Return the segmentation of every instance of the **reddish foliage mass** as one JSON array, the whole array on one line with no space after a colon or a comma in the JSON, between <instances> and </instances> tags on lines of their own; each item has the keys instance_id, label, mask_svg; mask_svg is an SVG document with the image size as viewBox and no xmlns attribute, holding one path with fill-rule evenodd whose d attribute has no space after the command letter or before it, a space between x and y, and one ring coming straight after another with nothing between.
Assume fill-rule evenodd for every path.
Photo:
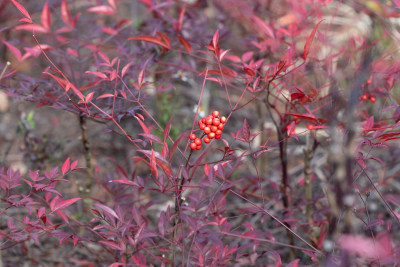
<instances>
[{"instance_id":1,"label":"reddish foliage mass","mask_svg":"<svg viewBox=\"0 0 400 267\"><path fill-rule=\"evenodd\" d=\"M0 150L0 217L1 261L7 266L32 264L74 266L370 266L396 265L399 261L400 200L398 159L400 132L398 29L399 1L252 0L186 1L79 1L51 0L43 1L13 0L0 3L0 47L3 53L0 63L0 96L33 110L24 112L15 122L18 127L14 135L0 139L9 143ZM14 142L21 144L20 156L27 167L18 169L9 154ZM43 127L48 133L61 128L67 135L75 125L78 130L73 136L34 135ZM51 114L56 111L70 116L65 120ZM55 244L45 256L44 245ZM13 255L18 249L23 252L16 261ZM72 256L67 253L78 248L79 254ZM40 117L33 116L38 109L44 111ZM75 143L76 150L67 149L69 143ZM54 260L59 251L66 253Z\"/></svg>"}]
</instances>

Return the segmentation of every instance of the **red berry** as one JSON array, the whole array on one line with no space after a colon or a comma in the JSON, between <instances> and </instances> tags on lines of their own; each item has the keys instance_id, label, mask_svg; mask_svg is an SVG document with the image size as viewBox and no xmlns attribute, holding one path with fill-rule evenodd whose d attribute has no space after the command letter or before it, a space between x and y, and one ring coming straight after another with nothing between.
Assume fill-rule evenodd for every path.
<instances>
[{"instance_id":1,"label":"red berry","mask_svg":"<svg viewBox=\"0 0 400 267\"><path fill-rule=\"evenodd\" d=\"M211 131L212 132L216 132L218 129L218 127L214 125L210 127Z\"/></svg>"},{"instance_id":2,"label":"red berry","mask_svg":"<svg viewBox=\"0 0 400 267\"><path fill-rule=\"evenodd\" d=\"M189 137L190 140L195 140L196 139L196 135L195 134L191 134Z\"/></svg>"},{"instance_id":3,"label":"red berry","mask_svg":"<svg viewBox=\"0 0 400 267\"><path fill-rule=\"evenodd\" d=\"M369 99L373 104L376 100L377 99L373 96L370 96Z\"/></svg>"},{"instance_id":4,"label":"red berry","mask_svg":"<svg viewBox=\"0 0 400 267\"><path fill-rule=\"evenodd\" d=\"M194 142L196 145L201 145L202 141L200 138L196 138Z\"/></svg>"},{"instance_id":5,"label":"red berry","mask_svg":"<svg viewBox=\"0 0 400 267\"><path fill-rule=\"evenodd\" d=\"M217 135L221 135L222 134L222 130L218 130L214 133Z\"/></svg>"},{"instance_id":6,"label":"red berry","mask_svg":"<svg viewBox=\"0 0 400 267\"><path fill-rule=\"evenodd\" d=\"M221 135L217 135L216 134L215 139L220 139L221 137Z\"/></svg>"},{"instance_id":7,"label":"red berry","mask_svg":"<svg viewBox=\"0 0 400 267\"><path fill-rule=\"evenodd\" d=\"M203 129L207 126L206 125L202 123L199 128L202 130L205 130Z\"/></svg>"},{"instance_id":8,"label":"red berry","mask_svg":"<svg viewBox=\"0 0 400 267\"><path fill-rule=\"evenodd\" d=\"M312 124L308 124L307 127L308 130L312 130L314 126Z\"/></svg>"},{"instance_id":9,"label":"red berry","mask_svg":"<svg viewBox=\"0 0 400 267\"><path fill-rule=\"evenodd\" d=\"M218 126L220 123L220 119L216 118L214 118L213 121L213 125Z\"/></svg>"},{"instance_id":10,"label":"red berry","mask_svg":"<svg viewBox=\"0 0 400 267\"><path fill-rule=\"evenodd\" d=\"M201 125L202 124L203 124L202 120L199 120L198 123L199 128Z\"/></svg>"},{"instance_id":11,"label":"red berry","mask_svg":"<svg viewBox=\"0 0 400 267\"><path fill-rule=\"evenodd\" d=\"M214 132L210 132L208 135L209 138L211 139L215 138L216 134Z\"/></svg>"},{"instance_id":12,"label":"red berry","mask_svg":"<svg viewBox=\"0 0 400 267\"><path fill-rule=\"evenodd\" d=\"M213 123L213 119L211 118L207 118L206 120L206 124L209 125L211 125Z\"/></svg>"},{"instance_id":13,"label":"red berry","mask_svg":"<svg viewBox=\"0 0 400 267\"><path fill-rule=\"evenodd\" d=\"M222 123L226 123L227 120L225 116L222 116L220 119L221 124Z\"/></svg>"},{"instance_id":14,"label":"red berry","mask_svg":"<svg viewBox=\"0 0 400 267\"><path fill-rule=\"evenodd\" d=\"M206 136L204 139L205 144L206 143L210 143L210 141L211 141L209 137Z\"/></svg>"},{"instance_id":15,"label":"red berry","mask_svg":"<svg viewBox=\"0 0 400 267\"><path fill-rule=\"evenodd\" d=\"M218 129L221 130L223 130L224 126L224 124L220 123L222 124L218 125Z\"/></svg>"},{"instance_id":16,"label":"red berry","mask_svg":"<svg viewBox=\"0 0 400 267\"><path fill-rule=\"evenodd\" d=\"M199 150L203 147L200 145L199 145L195 148L198 150Z\"/></svg>"},{"instance_id":17,"label":"red berry","mask_svg":"<svg viewBox=\"0 0 400 267\"><path fill-rule=\"evenodd\" d=\"M213 117L216 118L220 116L220 112L218 111L213 111L212 114Z\"/></svg>"},{"instance_id":18,"label":"red berry","mask_svg":"<svg viewBox=\"0 0 400 267\"><path fill-rule=\"evenodd\" d=\"M207 134L209 134L211 131L210 127L206 126L204 129L204 133Z\"/></svg>"},{"instance_id":19,"label":"red berry","mask_svg":"<svg viewBox=\"0 0 400 267\"><path fill-rule=\"evenodd\" d=\"M190 148L193 150L197 148L197 146L194 142L190 144Z\"/></svg>"},{"instance_id":20,"label":"red berry","mask_svg":"<svg viewBox=\"0 0 400 267\"><path fill-rule=\"evenodd\" d=\"M367 85L371 84L372 82L369 78L366 82Z\"/></svg>"},{"instance_id":21,"label":"red berry","mask_svg":"<svg viewBox=\"0 0 400 267\"><path fill-rule=\"evenodd\" d=\"M368 98L367 94L363 94L361 98L363 100L367 100Z\"/></svg>"}]
</instances>

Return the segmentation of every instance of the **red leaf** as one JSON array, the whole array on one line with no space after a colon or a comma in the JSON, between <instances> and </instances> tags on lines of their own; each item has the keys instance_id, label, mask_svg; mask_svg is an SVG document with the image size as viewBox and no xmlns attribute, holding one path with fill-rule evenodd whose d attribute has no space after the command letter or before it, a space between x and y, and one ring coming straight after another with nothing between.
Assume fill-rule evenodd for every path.
<instances>
[{"instance_id":1,"label":"red leaf","mask_svg":"<svg viewBox=\"0 0 400 267\"><path fill-rule=\"evenodd\" d=\"M111 182L115 182L124 184L136 187L140 187L138 184L132 181L128 180L114 180Z\"/></svg>"},{"instance_id":2,"label":"red leaf","mask_svg":"<svg viewBox=\"0 0 400 267\"><path fill-rule=\"evenodd\" d=\"M114 0L108 0L108 2L113 9L116 10L116 8L117 8Z\"/></svg>"},{"instance_id":3,"label":"red leaf","mask_svg":"<svg viewBox=\"0 0 400 267\"><path fill-rule=\"evenodd\" d=\"M184 4L181 10L178 23L178 31L181 31L182 27L183 19L187 4L187 2L184 2Z\"/></svg>"},{"instance_id":4,"label":"red leaf","mask_svg":"<svg viewBox=\"0 0 400 267\"><path fill-rule=\"evenodd\" d=\"M14 29L17 30L24 30L32 32L47 33L49 30L41 25L35 24L23 24L25 25L20 25L15 27Z\"/></svg>"},{"instance_id":5,"label":"red leaf","mask_svg":"<svg viewBox=\"0 0 400 267\"><path fill-rule=\"evenodd\" d=\"M22 56L20 50L14 46L9 43L5 41L2 42L11 50L12 54L16 57L19 62L21 62L21 58Z\"/></svg>"},{"instance_id":6,"label":"red leaf","mask_svg":"<svg viewBox=\"0 0 400 267\"><path fill-rule=\"evenodd\" d=\"M273 30L266 22L255 15L254 16L253 14L252 19L258 27L258 29L261 29L265 34L266 35L272 38L275 38Z\"/></svg>"},{"instance_id":7,"label":"red leaf","mask_svg":"<svg viewBox=\"0 0 400 267\"><path fill-rule=\"evenodd\" d=\"M219 31L217 30L214 34L212 41L212 42L214 49L216 49L218 45L219 37Z\"/></svg>"},{"instance_id":8,"label":"red leaf","mask_svg":"<svg viewBox=\"0 0 400 267\"><path fill-rule=\"evenodd\" d=\"M65 174L68 170L70 167L70 158L67 158L67 159L64 163L62 167L62 174L65 175Z\"/></svg>"},{"instance_id":9,"label":"red leaf","mask_svg":"<svg viewBox=\"0 0 400 267\"><path fill-rule=\"evenodd\" d=\"M129 62L129 63L125 65L122 69L121 74L121 78L123 78L126 73L128 69L131 65L133 62Z\"/></svg>"},{"instance_id":10,"label":"red leaf","mask_svg":"<svg viewBox=\"0 0 400 267\"><path fill-rule=\"evenodd\" d=\"M51 16L50 11L48 6L48 2L47 0L43 8L41 16L41 22L44 27L49 30L50 30L51 26Z\"/></svg>"},{"instance_id":11,"label":"red leaf","mask_svg":"<svg viewBox=\"0 0 400 267\"><path fill-rule=\"evenodd\" d=\"M69 12L68 6L65 0L63 0L61 6L61 17L63 21L67 24L71 25L72 27L71 21L70 10Z\"/></svg>"},{"instance_id":12,"label":"red leaf","mask_svg":"<svg viewBox=\"0 0 400 267\"><path fill-rule=\"evenodd\" d=\"M97 100L103 98L114 97L114 95L112 94L102 94L104 95L100 95L100 96L95 99Z\"/></svg>"},{"instance_id":13,"label":"red leaf","mask_svg":"<svg viewBox=\"0 0 400 267\"><path fill-rule=\"evenodd\" d=\"M72 162L70 166L72 172L74 169L75 169L78 163L78 160L74 160L76 161Z\"/></svg>"},{"instance_id":14,"label":"red leaf","mask_svg":"<svg viewBox=\"0 0 400 267\"><path fill-rule=\"evenodd\" d=\"M111 249L118 250L122 250L122 249L118 243L114 241L110 240L108 241L98 241L98 242L107 246L111 248Z\"/></svg>"},{"instance_id":15,"label":"red leaf","mask_svg":"<svg viewBox=\"0 0 400 267\"><path fill-rule=\"evenodd\" d=\"M222 61L223 59L230 50L231 49L228 49L224 51L220 54L219 59L219 61Z\"/></svg>"},{"instance_id":16,"label":"red leaf","mask_svg":"<svg viewBox=\"0 0 400 267\"><path fill-rule=\"evenodd\" d=\"M119 219L119 218L115 211L111 209L112 208L106 206L99 203L94 203L93 205L101 209L102 211L107 213L118 219Z\"/></svg>"},{"instance_id":17,"label":"red leaf","mask_svg":"<svg viewBox=\"0 0 400 267\"><path fill-rule=\"evenodd\" d=\"M171 122L172 118L171 116L167 124L164 129L163 133L164 143L167 138L169 134L171 127Z\"/></svg>"},{"instance_id":18,"label":"red leaf","mask_svg":"<svg viewBox=\"0 0 400 267\"><path fill-rule=\"evenodd\" d=\"M180 42L189 54L191 53L192 48L189 42L181 35L179 35L178 38Z\"/></svg>"},{"instance_id":19,"label":"red leaf","mask_svg":"<svg viewBox=\"0 0 400 267\"><path fill-rule=\"evenodd\" d=\"M13 3L19 10L23 15L29 19L29 23L32 23L31 17L30 16L26 9L20 4L16 1L15 0L11 0Z\"/></svg>"},{"instance_id":20,"label":"red leaf","mask_svg":"<svg viewBox=\"0 0 400 267\"><path fill-rule=\"evenodd\" d=\"M143 67L140 72L138 76L138 82L140 89L142 86L145 72L145 67Z\"/></svg>"},{"instance_id":21,"label":"red leaf","mask_svg":"<svg viewBox=\"0 0 400 267\"><path fill-rule=\"evenodd\" d=\"M244 72L248 75L252 77L256 76L255 75L255 72L251 69L247 67L243 67Z\"/></svg>"},{"instance_id":22,"label":"red leaf","mask_svg":"<svg viewBox=\"0 0 400 267\"><path fill-rule=\"evenodd\" d=\"M136 150L144 154L151 159L153 153L156 160L156 162L162 169L167 176L170 177L171 173L171 169L170 165L166 160L160 153L153 150ZM179 141L179 138L178 139Z\"/></svg>"},{"instance_id":23,"label":"red leaf","mask_svg":"<svg viewBox=\"0 0 400 267\"><path fill-rule=\"evenodd\" d=\"M138 121L142 128L144 132L144 133L149 134L150 134L150 132L146 125L144 123L139 117L135 116L134 116Z\"/></svg>"},{"instance_id":24,"label":"red leaf","mask_svg":"<svg viewBox=\"0 0 400 267\"><path fill-rule=\"evenodd\" d=\"M143 136L146 139L152 142L159 143L157 144L161 144L163 143L158 136L152 134L140 133L139 135Z\"/></svg>"},{"instance_id":25,"label":"red leaf","mask_svg":"<svg viewBox=\"0 0 400 267\"><path fill-rule=\"evenodd\" d=\"M85 73L93 74L94 75L100 78L108 80L108 78L104 73L95 71L86 71Z\"/></svg>"},{"instance_id":26,"label":"red leaf","mask_svg":"<svg viewBox=\"0 0 400 267\"><path fill-rule=\"evenodd\" d=\"M86 96L85 101L86 103L91 102L89 101L93 98L94 92L91 92Z\"/></svg>"},{"instance_id":27,"label":"red leaf","mask_svg":"<svg viewBox=\"0 0 400 267\"><path fill-rule=\"evenodd\" d=\"M315 35L317 29L320 24L323 20L321 20L314 28L307 40L304 47L304 52L302 56L302 57L305 61L307 57L308 56L311 45Z\"/></svg>"},{"instance_id":28,"label":"red leaf","mask_svg":"<svg viewBox=\"0 0 400 267\"><path fill-rule=\"evenodd\" d=\"M171 48L167 46L167 45L157 38L152 36L142 35L144 36L138 36L128 37L127 40L136 40L148 42L152 43L157 44L167 49Z\"/></svg>"},{"instance_id":29,"label":"red leaf","mask_svg":"<svg viewBox=\"0 0 400 267\"><path fill-rule=\"evenodd\" d=\"M164 33L157 32L157 34L164 42L169 48L170 46L170 41L167 35L163 34Z\"/></svg>"},{"instance_id":30,"label":"red leaf","mask_svg":"<svg viewBox=\"0 0 400 267\"><path fill-rule=\"evenodd\" d=\"M71 199L63 201L54 201L56 202L53 206L50 204L52 212L53 212L59 209L63 209L71 205L77 201L81 199L82 198L74 198L72 199Z\"/></svg>"},{"instance_id":31,"label":"red leaf","mask_svg":"<svg viewBox=\"0 0 400 267\"><path fill-rule=\"evenodd\" d=\"M299 118L303 119L316 123L318 123L318 120L312 117L303 115L301 114L290 113L286 113L284 114L295 116Z\"/></svg>"},{"instance_id":32,"label":"red leaf","mask_svg":"<svg viewBox=\"0 0 400 267\"><path fill-rule=\"evenodd\" d=\"M158 177L158 170L156 165L156 161L155 157L154 150L151 150L150 164L151 172L154 174L157 179Z\"/></svg>"},{"instance_id":33,"label":"red leaf","mask_svg":"<svg viewBox=\"0 0 400 267\"><path fill-rule=\"evenodd\" d=\"M98 13L99 14L111 15L115 13L115 11L112 7L105 5L100 5L102 6L98 6L92 7L87 9L86 12Z\"/></svg>"}]
</instances>

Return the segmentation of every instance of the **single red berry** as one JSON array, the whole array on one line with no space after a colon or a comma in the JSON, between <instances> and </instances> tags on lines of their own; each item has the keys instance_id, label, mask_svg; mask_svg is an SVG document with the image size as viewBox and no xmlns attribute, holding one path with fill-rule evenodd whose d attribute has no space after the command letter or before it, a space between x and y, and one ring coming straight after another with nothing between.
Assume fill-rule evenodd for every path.
<instances>
[{"instance_id":1,"label":"single red berry","mask_svg":"<svg viewBox=\"0 0 400 267\"><path fill-rule=\"evenodd\" d=\"M373 96L370 96L369 99L373 104L376 100L377 99Z\"/></svg>"},{"instance_id":2,"label":"single red berry","mask_svg":"<svg viewBox=\"0 0 400 267\"><path fill-rule=\"evenodd\" d=\"M208 135L209 138L211 139L215 138L216 134L214 132L210 132Z\"/></svg>"},{"instance_id":3,"label":"single red berry","mask_svg":"<svg viewBox=\"0 0 400 267\"><path fill-rule=\"evenodd\" d=\"M206 118L202 118L202 123L206 124L204 123L206 123Z\"/></svg>"},{"instance_id":4,"label":"single red berry","mask_svg":"<svg viewBox=\"0 0 400 267\"><path fill-rule=\"evenodd\" d=\"M190 140L195 140L196 139L196 135L195 134L191 134L189 137Z\"/></svg>"},{"instance_id":5,"label":"single red berry","mask_svg":"<svg viewBox=\"0 0 400 267\"><path fill-rule=\"evenodd\" d=\"M204 133L207 134L209 134L211 131L210 127L206 126L204 129Z\"/></svg>"},{"instance_id":6,"label":"single red berry","mask_svg":"<svg viewBox=\"0 0 400 267\"><path fill-rule=\"evenodd\" d=\"M308 124L307 127L308 130L312 130L314 126L312 124Z\"/></svg>"},{"instance_id":7,"label":"single red berry","mask_svg":"<svg viewBox=\"0 0 400 267\"><path fill-rule=\"evenodd\" d=\"M210 143L210 141L211 141L209 137L205 136L207 137L204 137L204 142L206 143Z\"/></svg>"},{"instance_id":8,"label":"single red berry","mask_svg":"<svg viewBox=\"0 0 400 267\"><path fill-rule=\"evenodd\" d=\"M215 139L220 139L221 137L221 135L217 135L216 134Z\"/></svg>"},{"instance_id":9,"label":"single red berry","mask_svg":"<svg viewBox=\"0 0 400 267\"><path fill-rule=\"evenodd\" d=\"M195 144L197 145L201 145L202 144L202 140L200 138L196 138L194 141Z\"/></svg>"},{"instance_id":10,"label":"single red berry","mask_svg":"<svg viewBox=\"0 0 400 267\"><path fill-rule=\"evenodd\" d=\"M193 150L197 148L197 146L194 142L190 144L190 148Z\"/></svg>"},{"instance_id":11,"label":"single red berry","mask_svg":"<svg viewBox=\"0 0 400 267\"><path fill-rule=\"evenodd\" d=\"M202 123L199 127L201 130L205 130L203 129L207 126L206 125Z\"/></svg>"},{"instance_id":12,"label":"single red berry","mask_svg":"<svg viewBox=\"0 0 400 267\"><path fill-rule=\"evenodd\" d=\"M221 135L222 134L222 130L218 130L214 133L217 135Z\"/></svg>"},{"instance_id":13,"label":"single red berry","mask_svg":"<svg viewBox=\"0 0 400 267\"><path fill-rule=\"evenodd\" d=\"M222 116L220 119L221 124L222 123L226 123L227 120L225 116Z\"/></svg>"},{"instance_id":14,"label":"single red berry","mask_svg":"<svg viewBox=\"0 0 400 267\"><path fill-rule=\"evenodd\" d=\"M211 132L216 132L218 129L218 127L214 125L213 124L210 128L211 130Z\"/></svg>"},{"instance_id":15,"label":"single red berry","mask_svg":"<svg viewBox=\"0 0 400 267\"><path fill-rule=\"evenodd\" d=\"M220 116L220 112L218 111L213 111L212 114L213 117L216 118Z\"/></svg>"},{"instance_id":16,"label":"single red berry","mask_svg":"<svg viewBox=\"0 0 400 267\"><path fill-rule=\"evenodd\" d=\"M196 149L199 150L203 147L201 145L197 145Z\"/></svg>"},{"instance_id":17,"label":"single red berry","mask_svg":"<svg viewBox=\"0 0 400 267\"><path fill-rule=\"evenodd\" d=\"M220 123L222 124L218 125L218 129L221 130L223 130L224 126L224 124Z\"/></svg>"},{"instance_id":18,"label":"single red berry","mask_svg":"<svg viewBox=\"0 0 400 267\"><path fill-rule=\"evenodd\" d=\"M363 94L361 98L363 100L367 100L368 98L367 94Z\"/></svg>"},{"instance_id":19,"label":"single red berry","mask_svg":"<svg viewBox=\"0 0 400 267\"><path fill-rule=\"evenodd\" d=\"M372 82L369 78L366 82L367 85L371 84Z\"/></svg>"},{"instance_id":20,"label":"single red berry","mask_svg":"<svg viewBox=\"0 0 400 267\"><path fill-rule=\"evenodd\" d=\"M221 123L220 120L221 119L215 118L213 120L213 125L217 126Z\"/></svg>"},{"instance_id":21,"label":"single red berry","mask_svg":"<svg viewBox=\"0 0 400 267\"><path fill-rule=\"evenodd\" d=\"M201 125L202 124L203 124L202 120L199 120L198 123L199 128Z\"/></svg>"},{"instance_id":22,"label":"single red berry","mask_svg":"<svg viewBox=\"0 0 400 267\"><path fill-rule=\"evenodd\" d=\"M206 124L209 125L211 125L213 123L213 119L211 118L207 118L206 120Z\"/></svg>"}]
</instances>

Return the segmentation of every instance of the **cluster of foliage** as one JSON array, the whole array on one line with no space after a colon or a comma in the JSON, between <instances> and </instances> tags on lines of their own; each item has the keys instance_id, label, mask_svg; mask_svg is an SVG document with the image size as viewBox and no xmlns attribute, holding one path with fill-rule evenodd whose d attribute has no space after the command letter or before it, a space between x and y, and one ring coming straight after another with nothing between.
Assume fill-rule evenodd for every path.
<instances>
[{"instance_id":1,"label":"cluster of foliage","mask_svg":"<svg viewBox=\"0 0 400 267\"><path fill-rule=\"evenodd\" d=\"M87 263L97 266L279 266L319 265L336 266L396 264L400 259L397 253L400 227L398 170L400 111L397 81L400 68L397 45L400 38L396 26L400 2L391 1L289 0L154 1L150 0L130 1L106 0L92 1L52 0L42 1L13 0L0 2L0 21L7 26L0 29L0 40L5 53L1 63L0 89L16 100L33 102L37 108L57 109L76 114L81 125L86 167L80 167L66 155L60 173L58 169L30 170L27 175L8 168L0 168L0 217L8 223L0 229L1 249L5 252L18 245L29 251L26 241L33 240L38 247L43 242L57 238L61 246L79 246L98 260ZM97 134L123 138L133 155L126 163L115 161L115 172L91 165L87 121L106 125L108 130ZM80 172L85 174L86 186L74 196L64 197L59 183L71 182L69 178ZM157 105L160 98L165 99L176 91L185 103L169 103L167 118ZM103 192L101 199L94 194L95 189Z\"/></svg>"}]
</instances>

